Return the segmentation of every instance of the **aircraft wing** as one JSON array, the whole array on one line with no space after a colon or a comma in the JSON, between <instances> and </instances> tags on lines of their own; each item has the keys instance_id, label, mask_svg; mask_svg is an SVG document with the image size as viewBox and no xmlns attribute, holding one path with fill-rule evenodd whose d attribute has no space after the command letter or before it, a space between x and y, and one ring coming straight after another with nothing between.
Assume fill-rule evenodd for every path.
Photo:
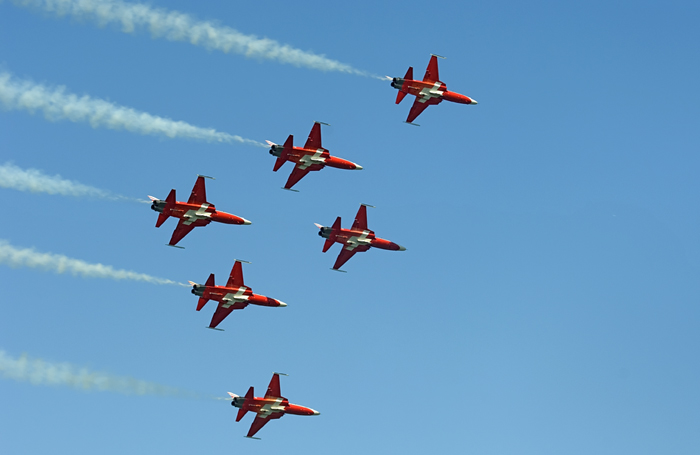
<instances>
[{"instance_id":1,"label":"aircraft wing","mask_svg":"<svg viewBox=\"0 0 700 455\"><path fill-rule=\"evenodd\" d=\"M233 311L237 309L243 309L249 304L246 302L238 302L232 305L227 308L220 302L214 314L210 323L209 328L215 328L221 322Z\"/></svg>"},{"instance_id":2,"label":"aircraft wing","mask_svg":"<svg viewBox=\"0 0 700 455\"><path fill-rule=\"evenodd\" d=\"M270 414L266 417L256 416L248 432L247 437L253 437L264 425L268 423L271 419Z\"/></svg>"},{"instance_id":3,"label":"aircraft wing","mask_svg":"<svg viewBox=\"0 0 700 455\"><path fill-rule=\"evenodd\" d=\"M274 373L272 378L270 382L266 393L265 398L282 398L281 394L279 374L278 373Z\"/></svg>"},{"instance_id":4,"label":"aircraft wing","mask_svg":"<svg viewBox=\"0 0 700 455\"><path fill-rule=\"evenodd\" d=\"M305 149L316 150L322 148L321 141L321 127L320 123L314 123L314 124L307 140L304 146Z\"/></svg>"},{"instance_id":5,"label":"aircraft wing","mask_svg":"<svg viewBox=\"0 0 700 455\"><path fill-rule=\"evenodd\" d=\"M236 261L232 269L230 276L226 285L228 287L240 286L244 286L244 283L242 271L242 265L240 261Z\"/></svg>"},{"instance_id":6,"label":"aircraft wing","mask_svg":"<svg viewBox=\"0 0 700 455\"><path fill-rule=\"evenodd\" d=\"M352 257L353 257L356 252L361 251L356 248L352 250L349 250L343 247L340 252L333 267L333 269L337 270L341 267Z\"/></svg>"},{"instance_id":7,"label":"aircraft wing","mask_svg":"<svg viewBox=\"0 0 700 455\"><path fill-rule=\"evenodd\" d=\"M194 223L186 224L183 219L180 219L176 227L170 240L169 245L175 245L183 238L193 230L196 226L198 225Z\"/></svg>"},{"instance_id":8,"label":"aircraft wing","mask_svg":"<svg viewBox=\"0 0 700 455\"><path fill-rule=\"evenodd\" d=\"M423 80L425 82L439 82L438 63L437 58L434 54L431 58L425 74Z\"/></svg>"},{"instance_id":9,"label":"aircraft wing","mask_svg":"<svg viewBox=\"0 0 700 455\"><path fill-rule=\"evenodd\" d=\"M365 205L361 205L357 213L352 226L352 230L367 230L367 214Z\"/></svg>"},{"instance_id":10,"label":"aircraft wing","mask_svg":"<svg viewBox=\"0 0 700 455\"><path fill-rule=\"evenodd\" d=\"M406 121L407 123L411 123L430 105L424 100L423 102L421 97L417 97L413 104L410 111Z\"/></svg>"},{"instance_id":11,"label":"aircraft wing","mask_svg":"<svg viewBox=\"0 0 700 455\"><path fill-rule=\"evenodd\" d=\"M298 182L310 172L310 168L302 169L295 166L286 183L284 189L290 189Z\"/></svg>"},{"instance_id":12,"label":"aircraft wing","mask_svg":"<svg viewBox=\"0 0 700 455\"><path fill-rule=\"evenodd\" d=\"M197 204L207 203L206 198L206 194L204 177L199 176L193 188L192 192L188 201L188 203Z\"/></svg>"}]
</instances>

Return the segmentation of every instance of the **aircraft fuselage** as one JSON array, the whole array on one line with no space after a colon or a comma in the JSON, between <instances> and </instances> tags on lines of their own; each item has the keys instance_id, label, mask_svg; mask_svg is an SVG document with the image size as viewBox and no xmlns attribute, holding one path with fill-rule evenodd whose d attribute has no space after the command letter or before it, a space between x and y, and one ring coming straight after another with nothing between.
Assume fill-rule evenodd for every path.
<instances>
[{"instance_id":1,"label":"aircraft fuselage","mask_svg":"<svg viewBox=\"0 0 700 455\"><path fill-rule=\"evenodd\" d=\"M358 248L362 250L366 250L372 247L388 250L402 251L406 249L395 243L388 240L376 237L375 233L370 230L363 230L341 229L335 235L334 242L353 247L348 249ZM318 235L326 239L330 238L332 231L332 227L321 227Z\"/></svg>"},{"instance_id":2,"label":"aircraft fuselage","mask_svg":"<svg viewBox=\"0 0 700 455\"><path fill-rule=\"evenodd\" d=\"M195 295L220 302L223 307L227 308L238 303L252 304L271 307L287 306L284 302L261 295L254 294L250 288L246 286L235 286L231 287L223 286L209 286L198 284L194 284L191 292Z\"/></svg>"},{"instance_id":3,"label":"aircraft fuselage","mask_svg":"<svg viewBox=\"0 0 700 455\"><path fill-rule=\"evenodd\" d=\"M319 415L320 413L310 408L289 403L288 399L280 398L269 398L257 397L253 398L237 397L231 401L232 406L239 408L246 407L248 411L254 412L258 414L268 414L279 413L299 415Z\"/></svg>"},{"instance_id":4,"label":"aircraft fuselage","mask_svg":"<svg viewBox=\"0 0 700 455\"><path fill-rule=\"evenodd\" d=\"M428 82L399 78L392 78L391 86L397 89L408 93L417 97L427 104L436 105L445 100L461 104L478 104L469 97L455 92L448 91L445 84L441 82Z\"/></svg>"},{"instance_id":5,"label":"aircraft fuselage","mask_svg":"<svg viewBox=\"0 0 700 455\"><path fill-rule=\"evenodd\" d=\"M249 221L235 215L215 210L215 205L206 203L198 204L194 204L183 202L176 202L169 211L168 215L177 218L184 219L186 224L190 224L195 223L200 226L208 224L213 221L229 224L236 224L238 225L251 224ZM162 213L165 209L166 201L157 199L152 202L151 209L157 212Z\"/></svg>"},{"instance_id":6,"label":"aircraft fuselage","mask_svg":"<svg viewBox=\"0 0 700 455\"><path fill-rule=\"evenodd\" d=\"M341 158L331 156L327 150L323 148L319 148L315 150L298 147L292 147L291 151L288 151L286 156L287 160L296 163L300 169L307 169L310 171L316 171L321 169L325 166L348 170L363 169L357 164ZM272 144L269 153L276 157L280 157L284 149L282 145Z\"/></svg>"}]
</instances>

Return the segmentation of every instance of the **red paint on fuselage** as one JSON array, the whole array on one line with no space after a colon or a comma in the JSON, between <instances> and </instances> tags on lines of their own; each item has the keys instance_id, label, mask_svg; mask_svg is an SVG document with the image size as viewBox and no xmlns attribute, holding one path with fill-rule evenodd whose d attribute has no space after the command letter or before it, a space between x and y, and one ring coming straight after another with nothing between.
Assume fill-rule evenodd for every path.
<instances>
[{"instance_id":1,"label":"red paint on fuselage","mask_svg":"<svg viewBox=\"0 0 700 455\"><path fill-rule=\"evenodd\" d=\"M246 399L244 406L250 411L257 413L264 407L267 405L285 408L282 410L274 410L275 413L279 412L280 413L298 415L316 415L316 412L311 408L289 403L288 399L283 399L280 404L279 399L275 398L254 397Z\"/></svg>"},{"instance_id":2,"label":"red paint on fuselage","mask_svg":"<svg viewBox=\"0 0 700 455\"><path fill-rule=\"evenodd\" d=\"M313 157L317 154L319 150L322 150L321 154L317 157L325 159L323 163L317 163L309 165L306 169L310 171L317 171L322 169L326 166L342 169L350 170L354 170L358 168L358 165L348 160L332 156L329 154L328 150L324 149L315 150L298 147L293 147L291 152L287 154L287 160L296 163L294 164L304 163L303 157Z\"/></svg>"},{"instance_id":3,"label":"red paint on fuselage","mask_svg":"<svg viewBox=\"0 0 700 455\"><path fill-rule=\"evenodd\" d=\"M238 295L247 297L244 303L270 307L275 307L282 306L278 300L266 296L253 293L251 289L246 286L234 286L230 287L224 286L202 286L204 289L202 297L219 302L223 302L225 297L229 294ZM199 311L202 308L198 308Z\"/></svg>"},{"instance_id":4,"label":"red paint on fuselage","mask_svg":"<svg viewBox=\"0 0 700 455\"><path fill-rule=\"evenodd\" d=\"M430 98L426 100L426 104L435 105L444 100L461 104L472 104L472 99L467 96L454 92L448 91L445 84L441 82L428 82L413 80L403 80L403 85L401 90L417 97L425 97L424 88L433 93Z\"/></svg>"},{"instance_id":5,"label":"red paint on fuselage","mask_svg":"<svg viewBox=\"0 0 700 455\"><path fill-rule=\"evenodd\" d=\"M372 247L388 250L400 250L401 247L397 244L388 240L376 237L375 233L371 230L361 231L363 230L343 229L341 228L335 235L334 241L337 243L346 244L352 238L370 240L366 243L362 242L355 249L359 251L365 251Z\"/></svg>"},{"instance_id":6,"label":"red paint on fuselage","mask_svg":"<svg viewBox=\"0 0 700 455\"><path fill-rule=\"evenodd\" d=\"M210 213L211 215L206 218L197 219L194 223L198 225L206 225L213 221L229 224L233 224L240 225L245 224L245 219L229 213L216 210L213 204L208 205L203 211L202 208L203 204L194 204L176 201L174 206L167 215L178 218L188 218L184 215L195 215L197 212L202 213Z\"/></svg>"}]
</instances>

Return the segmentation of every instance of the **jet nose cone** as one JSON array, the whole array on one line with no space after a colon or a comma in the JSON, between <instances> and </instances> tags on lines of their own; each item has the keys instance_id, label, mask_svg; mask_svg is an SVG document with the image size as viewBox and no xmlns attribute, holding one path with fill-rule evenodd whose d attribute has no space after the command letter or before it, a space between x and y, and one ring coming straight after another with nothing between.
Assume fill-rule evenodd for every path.
<instances>
[{"instance_id":1,"label":"jet nose cone","mask_svg":"<svg viewBox=\"0 0 700 455\"><path fill-rule=\"evenodd\" d=\"M287 305L287 304L283 302L278 300L279 306L282 307L286 307Z\"/></svg>"},{"instance_id":2,"label":"jet nose cone","mask_svg":"<svg viewBox=\"0 0 700 455\"><path fill-rule=\"evenodd\" d=\"M399 245L399 251L406 251L406 248L403 246Z\"/></svg>"},{"instance_id":3,"label":"jet nose cone","mask_svg":"<svg viewBox=\"0 0 700 455\"><path fill-rule=\"evenodd\" d=\"M475 105L479 103L475 100L473 99L472 99L471 98L471 103L469 104L473 104Z\"/></svg>"},{"instance_id":4,"label":"jet nose cone","mask_svg":"<svg viewBox=\"0 0 700 455\"><path fill-rule=\"evenodd\" d=\"M252 222L246 219L243 219L244 223L243 221L243 225L251 225L252 223Z\"/></svg>"},{"instance_id":5,"label":"jet nose cone","mask_svg":"<svg viewBox=\"0 0 700 455\"><path fill-rule=\"evenodd\" d=\"M312 410L314 416L315 415L320 415L320 412L316 411L317 410Z\"/></svg>"},{"instance_id":6,"label":"jet nose cone","mask_svg":"<svg viewBox=\"0 0 700 455\"><path fill-rule=\"evenodd\" d=\"M364 168L361 165L355 164L356 168L355 166L355 170L361 170Z\"/></svg>"}]
</instances>

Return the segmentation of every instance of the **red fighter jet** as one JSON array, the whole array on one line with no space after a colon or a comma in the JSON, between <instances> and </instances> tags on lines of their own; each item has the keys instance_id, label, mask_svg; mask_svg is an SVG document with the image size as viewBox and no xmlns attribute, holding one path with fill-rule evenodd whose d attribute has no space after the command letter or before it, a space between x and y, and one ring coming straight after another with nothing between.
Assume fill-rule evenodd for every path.
<instances>
[{"instance_id":1,"label":"red fighter jet","mask_svg":"<svg viewBox=\"0 0 700 455\"><path fill-rule=\"evenodd\" d=\"M396 104L399 104L407 94L417 96L407 118L406 123L417 125L412 122L430 105L436 105L445 100L462 104L478 104L477 101L469 97L453 92L447 90L445 84L439 80L438 67L437 58L445 58L431 53L431 58L424 77L422 81L413 80L413 66L409 68L404 78L392 78L391 86L399 90L396 100Z\"/></svg>"},{"instance_id":2,"label":"red fighter jet","mask_svg":"<svg viewBox=\"0 0 700 455\"><path fill-rule=\"evenodd\" d=\"M349 230L341 228L341 217L337 218L332 227L325 227L316 223L315 224L320 230L318 235L326 239L323 249L324 254L335 243L341 243L343 246L332 269L337 271L346 272L340 269L355 253L367 251L372 247L388 250L406 251L406 248L388 240L382 239L375 236L374 232L367 228L367 220L366 207L373 207L366 204L361 204L352 226Z\"/></svg>"},{"instance_id":3,"label":"red fighter jet","mask_svg":"<svg viewBox=\"0 0 700 455\"><path fill-rule=\"evenodd\" d=\"M286 307L287 303L261 295L253 293L251 288L245 286L242 271L242 263L247 261L236 260L233 267L229 278L225 286L215 286L215 277L213 272L209 277L204 285L202 285L189 281L193 288L191 292L200 297L197 306L196 310L200 311L209 300L215 300L219 303L208 328L218 330L216 326L234 310L246 308L250 304L272 307Z\"/></svg>"},{"instance_id":4,"label":"red fighter jet","mask_svg":"<svg viewBox=\"0 0 700 455\"><path fill-rule=\"evenodd\" d=\"M281 395L280 388L279 375L284 373L274 373L267 390L265 397L254 397L254 388L251 386L244 398L229 392L228 393L232 400L231 404L239 409L236 419L238 423L249 410L257 414L246 437L256 439L260 438L252 438L263 426L271 420L281 418L284 414L305 415L319 415L319 412L309 408L289 403L289 401Z\"/></svg>"},{"instance_id":5,"label":"red fighter jet","mask_svg":"<svg viewBox=\"0 0 700 455\"><path fill-rule=\"evenodd\" d=\"M159 227L171 216L180 219L168 244L170 246L175 246L183 238L196 227L208 225L212 221L228 224L247 225L252 224L248 220L225 212L217 211L214 205L206 201L205 178L213 178L199 175L187 203L176 201L176 192L173 188L165 200L160 200L152 196L148 196L152 202L152 210L160 212L155 227Z\"/></svg>"},{"instance_id":6,"label":"red fighter jet","mask_svg":"<svg viewBox=\"0 0 700 455\"><path fill-rule=\"evenodd\" d=\"M287 160L296 164L283 189L291 190L294 185L311 171L317 171L322 169L326 166L342 169L355 170L362 170L363 167L347 160L331 156L328 151L321 146L321 132L320 128L321 122L315 122L307 140L303 148L293 146L293 135L289 135L285 143L281 146L270 141L266 141L271 147L270 154L274 156L278 157L272 170L276 172Z\"/></svg>"}]
</instances>

